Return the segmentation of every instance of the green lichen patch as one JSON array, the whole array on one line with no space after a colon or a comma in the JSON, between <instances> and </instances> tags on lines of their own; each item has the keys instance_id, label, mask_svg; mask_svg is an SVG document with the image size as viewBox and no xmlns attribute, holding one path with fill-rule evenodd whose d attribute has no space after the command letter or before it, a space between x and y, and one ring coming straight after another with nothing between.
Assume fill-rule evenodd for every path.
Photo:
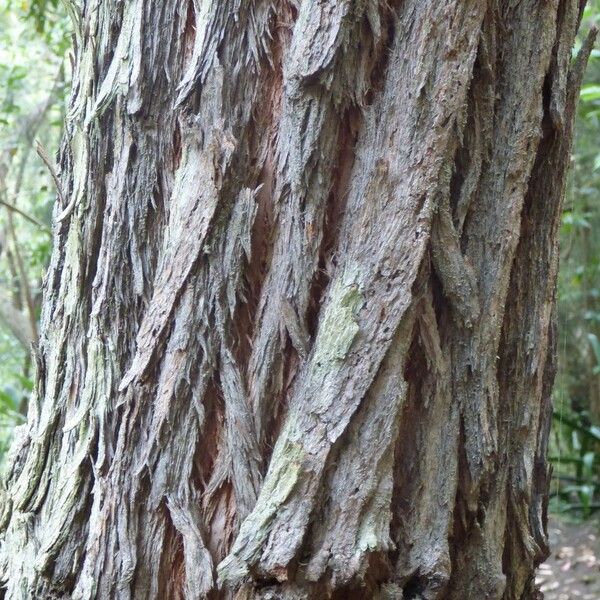
<instances>
[{"instance_id":1,"label":"green lichen patch","mask_svg":"<svg viewBox=\"0 0 600 600\"><path fill-rule=\"evenodd\" d=\"M237 584L250 572L250 565L258 562L264 545L268 538L271 529L271 525L281 507L292 492L298 481L305 452L301 444L282 439L282 443L278 444L274 452L271 466L255 508L249 517L243 523L231 553L218 567L219 580L222 584L226 583Z\"/></svg>"},{"instance_id":2,"label":"green lichen patch","mask_svg":"<svg viewBox=\"0 0 600 600\"><path fill-rule=\"evenodd\" d=\"M346 284L342 281L337 281L331 292L331 299L325 311L316 342L315 361L318 365L344 360L348 353L352 344L360 330L356 317L357 313L363 302L363 297L356 283Z\"/></svg>"}]
</instances>

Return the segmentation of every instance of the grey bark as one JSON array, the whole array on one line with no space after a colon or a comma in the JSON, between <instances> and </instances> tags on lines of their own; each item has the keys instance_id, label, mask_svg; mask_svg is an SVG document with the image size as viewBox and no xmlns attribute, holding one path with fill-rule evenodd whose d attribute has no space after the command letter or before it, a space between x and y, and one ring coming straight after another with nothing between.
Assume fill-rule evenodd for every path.
<instances>
[{"instance_id":1,"label":"grey bark","mask_svg":"<svg viewBox=\"0 0 600 600\"><path fill-rule=\"evenodd\" d=\"M535 598L534 569L547 556L546 509L549 475L546 457L554 363L557 238L576 100L592 38L573 64L571 50L583 7L581 0L405 0L396 2L351 0L87 1L72 10L77 32L75 77L60 160L64 204L57 202L52 261L46 280L36 386L26 423L14 443L2 506L0 578L7 598L141 599L265 598Z\"/></svg>"}]
</instances>

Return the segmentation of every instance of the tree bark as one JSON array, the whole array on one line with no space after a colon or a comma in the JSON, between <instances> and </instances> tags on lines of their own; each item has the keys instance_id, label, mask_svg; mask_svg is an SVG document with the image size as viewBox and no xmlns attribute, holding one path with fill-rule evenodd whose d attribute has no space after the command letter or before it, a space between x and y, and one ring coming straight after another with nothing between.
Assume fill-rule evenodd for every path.
<instances>
[{"instance_id":1,"label":"tree bark","mask_svg":"<svg viewBox=\"0 0 600 600\"><path fill-rule=\"evenodd\" d=\"M46 281L36 384L27 419L13 446L3 505L0 576L7 598L110 599L535 598L534 569L547 556L546 511L549 476L546 455L555 362L555 297L558 228L578 90L592 37L573 63L570 54L584 4L581 0L328 0L85 1L71 12L77 29L75 77L60 160L64 203L55 207L54 250Z\"/></svg>"}]
</instances>

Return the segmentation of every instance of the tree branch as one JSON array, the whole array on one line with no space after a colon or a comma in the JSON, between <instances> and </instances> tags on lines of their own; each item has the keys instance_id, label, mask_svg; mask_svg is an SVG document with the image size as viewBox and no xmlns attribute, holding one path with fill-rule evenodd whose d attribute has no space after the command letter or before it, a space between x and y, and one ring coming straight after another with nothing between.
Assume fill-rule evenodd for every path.
<instances>
[{"instance_id":1,"label":"tree branch","mask_svg":"<svg viewBox=\"0 0 600 600\"><path fill-rule=\"evenodd\" d=\"M51 229L45 224L41 221L35 217L26 212L5 200L0 199L0 205L5 206L9 210L13 212L18 214L30 222L38 227L45 232L51 235Z\"/></svg>"}]
</instances>

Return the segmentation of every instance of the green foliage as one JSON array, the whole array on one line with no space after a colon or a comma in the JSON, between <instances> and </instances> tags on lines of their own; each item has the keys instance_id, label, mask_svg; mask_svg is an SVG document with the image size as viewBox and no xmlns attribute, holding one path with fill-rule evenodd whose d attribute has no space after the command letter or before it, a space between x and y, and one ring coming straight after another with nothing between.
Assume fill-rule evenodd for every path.
<instances>
[{"instance_id":1,"label":"green foliage","mask_svg":"<svg viewBox=\"0 0 600 600\"><path fill-rule=\"evenodd\" d=\"M65 27L65 13L63 5L64 0L6 0L4 11L12 14L23 20L28 21L28 29L39 36L43 36L47 45L56 51L57 56L64 54L69 44L68 35L64 35L69 32Z\"/></svg>"},{"instance_id":2,"label":"green foliage","mask_svg":"<svg viewBox=\"0 0 600 600\"><path fill-rule=\"evenodd\" d=\"M49 15L52 10L56 10L59 4L59 0L32 0L30 4L28 16L34 21L38 32L43 32L47 27Z\"/></svg>"},{"instance_id":3,"label":"green foliage","mask_svg":"<svg viewBox=\"0 0 600 600\"><path fill-rule=\"evenodd\" d=\"M588 68L586 79L581 91L577 130L570 181L562 223L561 237L562 249L558 299L559 311L559 370L555 390L555 415L551 445L551 459L554 464L553 505L556 510L575 510L580 516L587 516L599 507L600 491L600 237L596 233L600 227L600 52L594 49ZM584 14L584 31L593 24L600 25L600 1L589 2Z\"/></svg>"},{"instance_id":4,"label":"green foliage","mask_svg":"<svg viewBox=\"0 0 600 600\"><path fill-rule=\"evenodd\" d=\"M0 292L2 299L11 301L14 308L24 315L30 324L38 318L41 304L41 279L50 255L51 241L48 233L55 196L54 183L34 149L34 141L38 138L53 156L58 146L64 112L64 100L67 83L65 74L66 52L70 44L70 23L59 0L0 1L0 203L0 275ZM0 314L0 452L0 462L15 426L23 422L33 377L29 348L18 341L10 325ZM32 218L28 220L19 213L9 211L7 205L14 206ZM30 300L34 311L28 310Z\"/></svg>"},{"instance_id":5,"label":"green foliage","mask_svg":"<svg viewBox=\"0 0 600 600\"><path fill-rule=\"evenodd\" d=\"M583 517L588 517L598 506L594 501L600 491L600 427L590 423L588 414L584 411L566 415L561 412L554 413L554 427L557 445L560 450L558 454L551 455L550 459L554 466L554 484L551 490L554 510L560 511L576 509Z\"/></svg>"}]
</instances>

